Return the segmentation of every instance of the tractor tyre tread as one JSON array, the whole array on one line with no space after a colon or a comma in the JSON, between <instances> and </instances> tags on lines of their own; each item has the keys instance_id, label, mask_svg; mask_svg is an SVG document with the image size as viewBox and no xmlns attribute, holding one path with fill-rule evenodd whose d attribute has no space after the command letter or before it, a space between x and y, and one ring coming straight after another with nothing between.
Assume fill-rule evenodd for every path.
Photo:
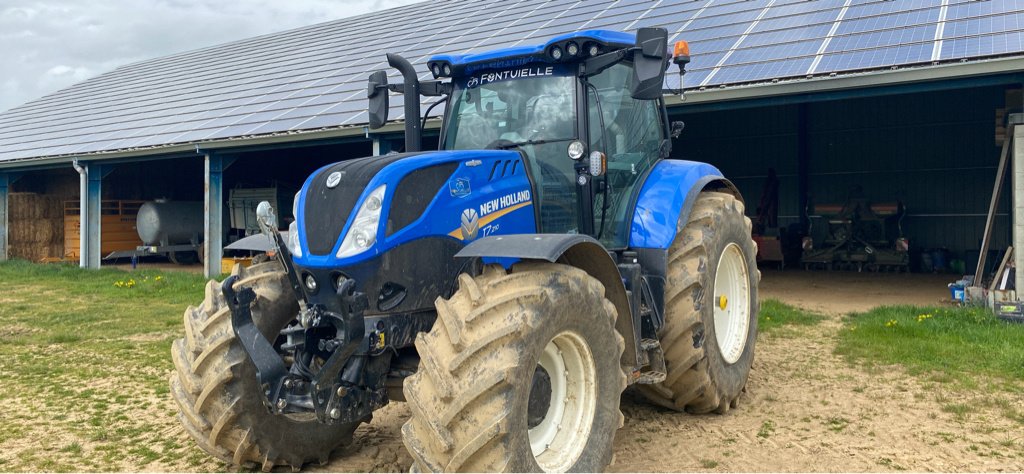
<instances>
[{"instance_id":1,"label":"tractor tyre tread","mask_svg":"<svg viewBox=\"0 0 1024 474\"><path fill-rule=\"evenodd\" d=\"M266 408L255 375L255 368L234 335L229 312L218 282L210 280L205 289L205 298L201 306L188 308L184 313L185 337L174 341L171 349L175 370L170 376L170 393L180 409L179 417L186 431L204 451L231 465L268 470L277 465L287 465L297 469L307 462L319 462L327 459L331 451L350 440L356 424L336 426L321 425L312 415L301 419L271 414ZM287 278L278 261L271 261L245 268L237 265L232 273L239 277L236 288L251 287L258 297L253 304L253 319L264 336L273 335L294 317L299 307L287 287Z\"/></svg>"},{"instance_id":2,"label":"tractor tyre tread","mask_svg":"<svg viewBox=\"0 0 1024 474\"><path fill-rule=\"evenodd\" d=\"M665 324L659 333L668 371L665 380L657 384L637 386L637 390L650 401L670 409L698 414L714 412L721 414L736 406L745 385L753 358L758 313L757 286L760 276L755 264L756 246L750 237L751 221L744 214L743 203L730 194L715 192L701 192L687 220L668 249L665 294ZM736 374L725 376L722 361L709 359L708 348L717 351L717 343L710 340L714 336L707 327L714 321L712 307L714 281L709 267L718 260L710 258L726 236L733 237L743 250L751 277L751 309L752 319L744 355L730 369Z\"/></svg>"},{"instance_id":3,"label":"tractor tyre tread","mask_svg":"<svg viewBox=\"0 0 1024 474\"><path fill-rule=\"evenodd\" d=\"M604 296L605 290L601 283L581 270L561 264L525 262L517 264L509 274L500 265L488 265L478 277L460 276L458 290L450 299L437 299L438 320L430 332L419 334L415 343L422 360L419 370L406 380L404 390L412 415L402 428L403 440L413 458L413 470L490 472L515 471L540 471L527 442L524 451L522 442L526 437L525 401L518 401L523 393L524 373L533 374L534 367L523 367L541 338L548 337L542 327L556 327L549 321L558 310L588 316L589 334L597 334L602 346L594 346L598 383L598 403L587 448L573 469L600 471L611 461L611 445L615 430L623 425L618 399L627 382L618 362L624 347L623 339L614 328L616 309ZM527 377L526 395L530 386Z\"/></svg>"}]
</instances>

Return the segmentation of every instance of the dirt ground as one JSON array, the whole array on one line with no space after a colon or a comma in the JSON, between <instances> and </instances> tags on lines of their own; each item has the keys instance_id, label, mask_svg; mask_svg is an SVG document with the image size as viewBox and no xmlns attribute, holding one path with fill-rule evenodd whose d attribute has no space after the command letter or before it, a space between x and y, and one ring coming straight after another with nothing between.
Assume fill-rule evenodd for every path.
<instances>
[{"instance_id":1,"label":"dirt ground","mask_svg":"<svg viewBox=\"0 0 1024 474\"><path fill-rule=\"evenodd\" d=\"M949 296L945 284L955 279L952 275L909 275L794 271L765 271L761 287L762 298L772 298L830 316L825 322L789 336L761 335L748 388L739 408L726 415L696 416L671 412L647 404L627 390L622 405L626 425L616 433L615 458L608 470L620 472L695 471L851 472L856 471L1024 471L1024 431L977 394L955 392L936 382L910 376L897 366L869 371L852 366L832 353L842 314L884 304L938 305ZM359 429L355 445L334 456L326 466L307 468L312 471L407 471L412 461L402 445L400 427L410 412L403 404L394 403L376 414L373 423ZM945 413L941 408L953 399L973 406L970 414ZM1024 395L1018 393L1010 403L1024 407Z\"/></svg>"},{"instance_id":2,"label":"dirt ground","mask_svg":"<svg viewBox=\"0 0 1024 474\"><path fill-rule=\"evenodd\" d=\"M772 298L797 307L832 316L839 316L852 312L865 311L878 306L899 305L933 306L950 303L950 292L947 285L960 277L950 274L910 274L830 271L826 272L818 271L788 270L784 271L762 269L762 279L759 289L761 298Z\"/></svg>"}]
</instances>

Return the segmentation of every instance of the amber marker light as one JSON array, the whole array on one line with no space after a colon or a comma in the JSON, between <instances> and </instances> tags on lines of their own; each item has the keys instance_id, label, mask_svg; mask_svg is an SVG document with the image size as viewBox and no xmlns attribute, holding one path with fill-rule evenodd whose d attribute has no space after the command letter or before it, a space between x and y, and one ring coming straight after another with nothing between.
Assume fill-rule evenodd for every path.
<instances>
[{"instance_id":1,"label":"amber marker light","mask_svg":"<svg viewBox=\"0 0 1024 474\"><path fill-rule=\"evenodd\" d=\"M690 51L689 46L687 41L681 41L676 42L674 46L673 58L673 62L678 65L682 65L690 62Z\"/></svg>"}]
</instances>

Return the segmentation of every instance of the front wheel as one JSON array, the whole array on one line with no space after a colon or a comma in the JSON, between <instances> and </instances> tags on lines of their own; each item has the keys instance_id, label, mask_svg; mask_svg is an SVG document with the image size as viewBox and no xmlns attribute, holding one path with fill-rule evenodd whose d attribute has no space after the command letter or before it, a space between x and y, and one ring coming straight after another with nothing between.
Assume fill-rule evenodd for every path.
<instances>
[{"instance_id":1,"label":"front wheel","mask_svg":"<svg viewBox=\"0 0 1024 474\"><path fill-rule=\"evenodd\" d=\"M601 471L610 463L614 433L623 423L618 401L627 381L618 363L625 344L615 329L616 309L605 297L603 285L581 270L564 265L545 263L520 263L508 274L499 266L488 266L478 278L463 274L459 279L459 289L449 300L437 299L438 319L429 333L419 335L415 343L421 358L419 371L406 381L404 392L413 416L403 427L403 440L415 460L414 470L492 472L499 471L530 472Z\"/></svg>"},{"instance_id":2,"label":"front wheel","mask_svg":"<svg viewBox=\"0 0 1024 474\"><path fill-rule=\"evenodd\" d=\"M185 429L203 450L229 464L246 467L261 467L266 471L276 465L288 465L296 469L309 462L326 463L332 450L349 442L358 422L331 426L320 423L313 413L273 414L265 407L263 389L258 382L253 364L231 328L231 315L218 283L211 280L207 285L205 301L198 307L189 307L184 313L185 337L174 341L171 352L176 371L170 376L170 391L180 410L180 419ZM267 340L275 341L280 331L294 319L299 309L288 285L286 274L278 261L270 261L247 268L236 266L233 273L240 278L234 288L251 287L258 296L252 308L253 321Z\"/></svg>"}]
</instances>

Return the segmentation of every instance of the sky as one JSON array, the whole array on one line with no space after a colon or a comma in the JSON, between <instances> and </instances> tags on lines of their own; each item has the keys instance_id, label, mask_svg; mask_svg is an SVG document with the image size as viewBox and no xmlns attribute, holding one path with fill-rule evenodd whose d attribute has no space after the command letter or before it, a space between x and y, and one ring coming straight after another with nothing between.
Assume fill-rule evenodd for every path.
<instances>
[{"instance_id":1,"label":"sky","mask_svg":"<svg viewBox=\"0 0 1024 474\"><path fill-rule=\"evenodd\" d=\"M261 35L413 3L423 0L0 0L0 111L4 111L129 63Z\"/></svg>"}]
</instances>

